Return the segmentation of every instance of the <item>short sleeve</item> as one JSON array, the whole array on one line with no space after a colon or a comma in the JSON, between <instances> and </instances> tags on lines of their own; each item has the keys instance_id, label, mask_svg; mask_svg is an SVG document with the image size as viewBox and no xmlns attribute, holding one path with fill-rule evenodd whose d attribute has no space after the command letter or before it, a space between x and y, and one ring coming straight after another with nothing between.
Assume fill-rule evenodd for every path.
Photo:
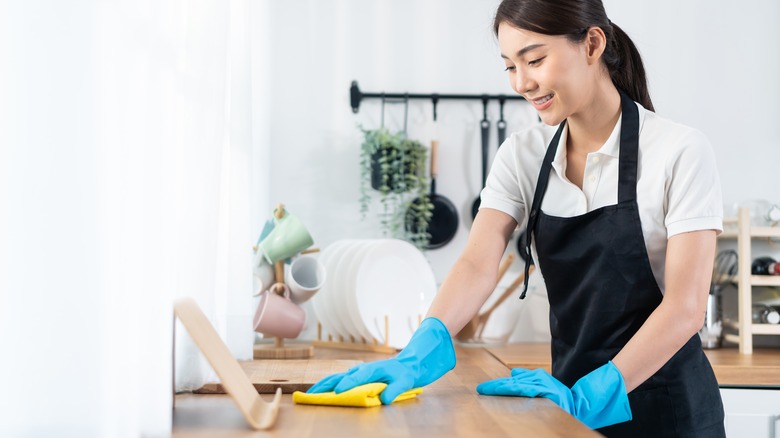
<instances>
[{"instance_id":1,"label":"short sleeve","mask_svg":"<svg viewBox=\"0 0 780 438\"><path fill-rule=\"evenodd\" d=\"M489 208L501 211L513 217L518 224L523 224L526 214L526 208L519 179L518 161L515 156L516 150L515 145L516 137L505 143L498 151L492 165L486 181L486 185L481 194L480 209Z\"/></svg>"},{"instance_id":2,"label":"short sleeve","mask_svg":"<svg viewBox=\"0 0 780 438\"><path fill-rule=\"evenodd\" d=\"M680 233L710 229L722 232L723 205L720 182L713 150L707 138L700 132L695 130L686 134L681 144L667 163L667 180L665 225L667 229L667 238Z\"/></svg>"}]
</instances>

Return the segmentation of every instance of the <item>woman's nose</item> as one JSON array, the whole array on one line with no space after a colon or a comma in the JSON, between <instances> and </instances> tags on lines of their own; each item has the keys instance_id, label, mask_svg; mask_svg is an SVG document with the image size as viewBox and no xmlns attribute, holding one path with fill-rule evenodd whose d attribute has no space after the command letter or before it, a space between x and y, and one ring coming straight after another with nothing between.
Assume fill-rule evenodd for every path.
<instances>
[{"instance_id":1,"label":"woman's nose","mask_svg":"<svg viewBox=\"0 0 780 438\"><path fill-rule=\"evenodd\" d=\"M519 72L515 76L515 80L514 87L515 91L520 94L524 94L530 91L533 91L536 87L535 81L527 74Z\"/></svg>"}]
</instances>

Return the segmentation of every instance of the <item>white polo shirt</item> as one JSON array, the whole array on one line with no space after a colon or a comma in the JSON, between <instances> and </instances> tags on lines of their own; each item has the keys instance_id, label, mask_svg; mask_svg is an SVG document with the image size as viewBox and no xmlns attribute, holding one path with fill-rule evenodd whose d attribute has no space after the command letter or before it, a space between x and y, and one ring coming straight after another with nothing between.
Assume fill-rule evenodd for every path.
<instances>
[{"instance_id":1,"label":"white polo shirt","mask_svg":"<svg viewBox=\"0 0 780 438\"><path fill-rule=\"evenodd\" d=\"M637 104L639 110L640 128L638 162L637 201L642 229L650 263L660 289L664 291L664 274L667 240L674 235L686 232L711 229L721 232L723 209L719 178L713 151L709 142L701 132L663 118ZM539 124L511 135L500 148L493 163L481 196L481 208L492 208L508 214L524 227L532 202L539 172L546 150L557 128ZM588 154L582 190L566 178L566 141L568 130L564 128L552 165L547 189L541 208L545 214L562 217L574 217L617 202L619 143L622 114L609 138L598 151ZM538 260L534 244L532 251L534 259Z\"/></svg>"}]
</instances>

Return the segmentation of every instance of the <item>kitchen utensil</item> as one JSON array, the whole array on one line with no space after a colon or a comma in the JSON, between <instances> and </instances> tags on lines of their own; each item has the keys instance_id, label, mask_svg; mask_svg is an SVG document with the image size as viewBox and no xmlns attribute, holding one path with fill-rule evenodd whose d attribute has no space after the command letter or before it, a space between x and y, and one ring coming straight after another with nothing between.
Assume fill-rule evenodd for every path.
<instances>
[{"instance_id":1,"label":"kitchen utensil","mask_svg":"<svg viewBox=\"0 0 780 438\"><path fill-rule=\"evenodd\" d=\"M323 264L318 261L317 258L310 256L302 256L293 260L286 273L286 282L290 290L290 298L293 303L300 304L310 299L322 286L326 278L326 270Z\"/></svg>"},{"instance_id":2,"label":"kitchen utensil","mask_svg":"<svg viewBox=\"0 0 780 438\"><path fill-rule=\"evenodd\" d=\"M481 132L481 159L482 181L480 192L472 205L472 219L476 217L481 201L481 189L484 189L486 183L488 162L489 146L489 137L490 123L487 117L487 113L488 99L483 99L483 118L480 122Z\"/></svg>"},{"instance_id":3,"label":"kitchen utensil","mask_svg":"<svg viewBox=\"0 0 780 438\"><path fill-rule=\"evenodd\" d=\"M313 239L304 225L297 217L288 213L278 220L274 228L258 246L257 251L262 253L265 258L270 264L274 264L278 261L295 255L313 244Z\"/></svg>"},{"instance_id":4,"label":"kitchen utensil","mask_svg":"<svg viewBox=\"0 0 780 438\"><path fill-rule=\"evenodd\" d=\"M261 333L267 336L273 336L283 338L294 338L298 336L303 328L306 318L305 311L288 299L289 293L289 288L285 285L281 285L285 291L285 296L280 296L274 291L277 285L273 285L272 287L261 294L260 299L253 318L253 327L256 332Z\"/></svg>"},{"instance_id":5,"label":"kitchen utensil","mask_svg":"<svg viewBox=\"0 0 780 438\"><path fill-rule=\"evenodd\" d=\"M480 325L477 333L477 337L480 338L489 318L493 311L501 305L525 280L525 273L522 272L516 279L494 303L490 308L480 315ZM533 272L534 266L531 266L529 270L529 277Z\"/></svg>"},{"instance_id":6,"label":"kitchen utensil","mask_svg":"<svg viewBox=\"0 0 780 438\"><path fill-rule=\"evenodd\" d=\"M318 322L320 323L322 331L325 335L330 334L337 335L334 329L334 326L329 317L329 313L326 308L327 305L336 288L334 284L339 275L338 271L331 262L342 246L355 240L340 240L328 246L323 252L320 257L322 263L326 266L326 271L330 273L327 277L325 283L319 292L309 301L313 308Z\"/></svg>"},{"instance_id":7,"label":"kitchen utensil","mask_svg":"<svg viewBox=\"0 0 780 438\"><path fill-rule=\"evenodd\" d=\"M253 265L253 275L257 280L258 284L256 296L261 293L273 284L274 280L274 267L266 260L261 251L256 250L254 254Z\"/></svg>"},{"instance_id":8,"label":"kitchen utensil","mask_svg":"<svg viewBox=\"0 0 780 438\"><path fill-rule=\"evenodd\" d=\"M427 231L431 236L427 246L428 249L437 249L449 243L455 235L457 231L459 222L457 210L449 199L436 193L437 158L439 143L436 139L431 142L431 171L431 190L428 196L433 206L431 217L429 221ZM413 207L409 207L406 216L406 227L413 232L417 232L417 225L413 215L409 213ZM419 198L412 201L412 204L421 202Z\"/></svg>"},{"instance_id":9,"label":"kitchen utensil","mask_svg":"<svg viewBox=\"0 0 780 438\"><path fill-rule=\"evenodd\" d=\"M337 287L333 296L331 296L331 300L329 308L333 311L333 316L337 319L347 336L357 338L368 335L368 330L363 326L362 321L358 324L355 318L351 315L349 303L352 299L356 271L367 251L375 240L367 240L361 240L345 249L346 253L342 257L337 268L339 277L336 282ZM365 337L367 340L371 337Z\"/></svg>"},{"instance_id":10,"label":"kitchen utensil","mask_svg":"<svg viewBox=\"0 0 780 438\"><path fill-rule=\"evenodd\" d=\"M350 322L354 331L353 335L358 339L361 338L369 342L373 336L361 317L359 312L355 290L358 271L367 253L380 240L371 240L366 245L359 249L344 267L342 276L342 310L346 319Z\"/></svg>"},{"instance_id":11,"label":"kitchen utensil","mask_svg":"<svg viewBox=\"0 0 780 438\"><path fill-rule=\"evenodd\" d=\"M384 344L385 339L385 317L388 321L388 345L397 348L405 347L434 298L436 291L436 281L429 263L421 251L408 242L396 239L382 239L374 243L363 258L357 270L354 290L359 316L374 338Z\"/></svg>"},{"instance_id":12,"label":"kitchen utensil","mask_svg":"<svg viewBox=\"0 0 780 438\"><path fill-rule=\"evenodd\" d=\"M199 349L204 355L222 383L227 392L233 399L244 418L252 428L260 430L267 429L273 426L278 415L282 393L281 388L277 388L272 403L265 402L259 395L247 376L194 300L188 297L176 300L174 304L174 313L179 319Z\"/></svg>"},{"instance_id":13,"label":"kitchen utensil","mask_svg":"<svg viewBox=\"0 0 780 438\"><path fill-rule=\"evenodd\" d=\"M721 348L723 336L722 328L722 296L720 290L720 286L713 285L708 296L707 305L705 313L705 323L699 331L699 335L701 339L702 348L707 349Z\"/></svg>"},{"instance_id":14,"label":"kitchen utensil","mask_svg":"<svg viewBox=\"0 0 780 438\"><path fill-rule=\"evenodd\" d=\"M479 315L475 315L461 330L455 337L459 340L464 341L472 338L479 327L480 319ZM498 284L501 280L513 261L514 261L514 255L510 253L504 259L500 265L496 282Z\"/></svg>"},{"instance_id":15,"label":"kitchen utensil","mask_svg":"<svg viewBox=\"0 0 780 438\"><path fill-rule=\"evenodd\" d=\"M504 142L506 138L506 129L507 125L504 119L504 106L506 99L504 98L499 98L500 117L497 123L498 143L499 149Z\"/></svg>"},{"instance_id":16,"label":"kitchen utensil","mask_svg":"<svg viewBox=\"0 0 780 438\"><path fill-rule=\"evenodd\" d=\"M327 279L320 293L316 294L312 300L317 305L316 310L321 319L325 332L334 336L349 339L350 334L340 319L335 307L338 305L338 301L340 294L341 281L340 280L343 275L343 266L342 261L348 252L350 247L361 242L360 240L343 240L333 244L334 249L326 264L326 271L333 273Z\"/></svg>"}]
</instances>

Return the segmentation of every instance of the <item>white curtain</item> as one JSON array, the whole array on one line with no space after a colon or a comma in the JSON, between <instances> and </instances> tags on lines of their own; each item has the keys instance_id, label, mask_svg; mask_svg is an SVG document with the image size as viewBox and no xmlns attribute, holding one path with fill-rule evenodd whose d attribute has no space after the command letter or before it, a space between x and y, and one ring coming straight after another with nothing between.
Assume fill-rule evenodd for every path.
<instances>
[{"instance_id":1,"label":"white curtain","mask_svg":"<svg viewBox=\"0 0 780 438\"><path fill-rule=\"evenodd\" d=\"M258 93L268 87L252 70L259 52L248 43L259 30L250 25L253 16L263 17L262 5L250 7L249 1L89 1L21 0L0 2L0 242L0 374L4 382L0 397L0 436L114 437L169 436L171 431L173 322L171 302L176 296L194 296L238 359L251 358L251 248L261 213L267 210L265 123ZM182 330L177 330L176 387L183 389L201 386L211 372Z\"/></svg>"}]
</instances>

